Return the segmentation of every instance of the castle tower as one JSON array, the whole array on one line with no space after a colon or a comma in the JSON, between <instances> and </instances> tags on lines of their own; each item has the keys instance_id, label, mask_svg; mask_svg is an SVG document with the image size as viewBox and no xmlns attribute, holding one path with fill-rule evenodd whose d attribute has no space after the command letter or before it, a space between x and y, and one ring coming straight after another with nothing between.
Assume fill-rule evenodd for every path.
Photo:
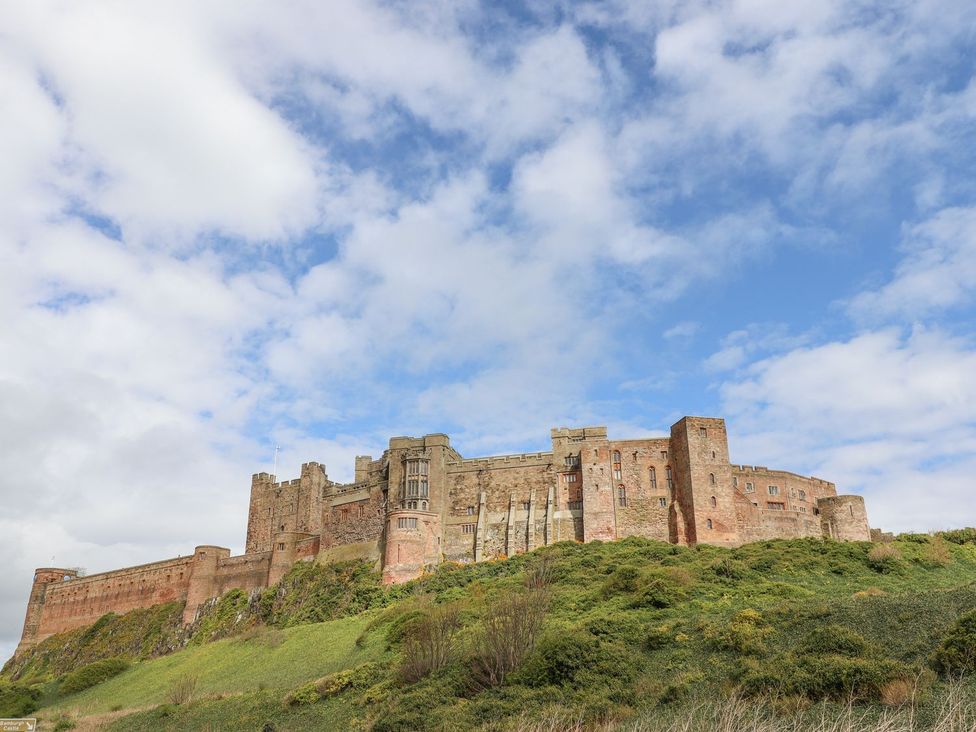
<instances>
[{"instance_id":1,"label":"castle tower","mask_svg":"<svg viewBox=\"0 0 976 732\"><path fill-rule=\"evenodd\" d=\"M740 544L725 423L721 418L684 417L671 427L671 460L674 472L675 499L680 505L685 524L685 538L689 544L704 543L727 546L736 546Z\"/></svg>"},{"instance_id":2,"label":"castle tower","mask_svg":"<svg viewBox=\"0 0 976 732\"><path fill-rule=\"evenodd\" d=\"M447 459L459 460L460 456L451 448L448 436L443 434L430 434L421 438L399 437L391 438L388 452L388 508L386 519L384 562L384 582L404 581L422 573L425 566L440 563L442 556L442 529L447 517Z\"/></svg>"},{"instance_id":3,"label":"castle tower","mask_svg":"<svg viewBox=\"0 0 976 732\"><path fill-rule=\"evenodd\" d=\"M195 548L188 581L186 602L182 620L186 624L194 622L198 608L208 600L217 596L216 580L219 561L230 556L230 549L211 545L202 545Z\"/></svg>"},{"instance_id":4,"label":"castle tower","mask_svg":"<svg viewBox=\"0 0 976 732\"><path fill-rule=\"evenodd\" d=\"M871 534L863 497L854 495L842 495L840 496L820 498L817 502L824 536L841 541L871 541Z\"/></svg>"},{"instance_id":5,"label":"castle tower","mask_svg":"<svg viewBox=\"0 0 976 732\"><path fill-rule=\"evenodd\" d=\"M275 534L291 531L316 534L320 533L324 490L328 482L325 466L317 462L309 462L302 465L300 478L276 483L276 477L264 472L252 475L245 553L267 552L273 550Z\"/></svg>"},{"instance_id":6,"label":"castle tower","mask_svg":"<svg viewBox=\"0 0 976 732\"><path fill-rule=\"evenodd\" d=\"M41 625L47 588L51 583L60 582L77 576L77 570L58 568L37 568L35 573L27 608L22 637L15 651L15 656L36 643Z\"/></svg>"}]
</instances>

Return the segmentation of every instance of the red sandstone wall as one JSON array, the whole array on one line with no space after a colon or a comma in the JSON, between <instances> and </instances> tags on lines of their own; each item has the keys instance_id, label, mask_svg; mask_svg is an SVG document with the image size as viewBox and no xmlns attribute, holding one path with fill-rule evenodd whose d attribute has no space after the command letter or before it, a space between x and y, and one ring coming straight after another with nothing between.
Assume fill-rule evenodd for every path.
<instances>
[{"instance_id":1,"label":"red sandstone wall","mask_svg":"<svg viewBox=\"0 0 976 732\"><path fill-rule=\"evenodd\" d=\"M669 514L673 499L667 483L667 467L669 463L670 440L666 438L614 441L609 444L611 482L614 488L616 527L615 537L642 536L663 541L670 541ZM619 453L620 463L615 462L614 455ZM624 490L623 501L620 495L621 486Z\"/></svg>"},{"instance_id":2,"label":"red sandstone wall","mask_svg":"<svg viewBox=\"0 0 976 732\"><path fill-rule=\"evenodd\" d=\"M267 587L271 560L271 552L260 552L260 553L240 555L219 560L215 577L214 596L222 595L232 589L239 588L249 592L253 590Z\"/></svg>"},{"instance_id":3,"label":"red sandstone wall","mask_svg":"<svg viewBox=\"0 0 976 732\"><path fill-rule=\"evenodd\" d=\"M36 637L38 641L50 635L93 623L107 612L122 613L152 605L186 599L192 557L183 557L49 584L46 590Z\"/></svg>"}]
</instances>

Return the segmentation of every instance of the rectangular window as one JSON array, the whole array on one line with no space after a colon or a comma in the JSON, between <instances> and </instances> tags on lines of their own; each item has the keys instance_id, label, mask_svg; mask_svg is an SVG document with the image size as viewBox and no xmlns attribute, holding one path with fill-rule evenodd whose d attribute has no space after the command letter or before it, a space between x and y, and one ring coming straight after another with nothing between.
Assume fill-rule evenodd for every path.
<instances>
[{"instance_id":1,"label":"rectangular window","mask_svg":"<svg viewBox=\"0 0 976 732\"><path fill-rule=\"evenodd\" d=\"M520 505L522 511L528 511L530 507L530 502L528 501L522 501Z\"/></svg>"},{"instance_id":2,"label":"rectangular window","mask_svg":"<svg viewBox=\"0 0 976 732\"><path fill-rule=\"evenodd\" d=\"M618 488L618 504L622 507L626 507L627 503L626 489L623 485Z\"/></svg>"},{"instance_id":3,"label":"rectangular window","mask_svg":"<svg viewBox=\"0 0 976 732\"><path fill-rule=\"evenodd\" d=\"M359 517L363 517L365 513L365 506L361 504L358 508Z\"/></svg>"},{"instance_id":4,"label":"rectangular window","mask_svg":"<svg viewBox=\"0 0 976 732\"><path fill-rule=\"evenodd\" d=\"M672 470L669 465L666 469L666 477L667 487L669 491L673 491L673 479Z\"/></svg>"},{"instance_id":5,"label":"rectangular window","mask_svg":"<svg viewBox=\"0 0 976 732\"><path fill-rule=\"evenodd\" d=\"M572 511L575 510L582 510L583 506L582 500L574 500L568 502L568 509Z\"/></svg>"},{"instance_id":6,"label":"rectangular window","mask_svg":"<svg viewBox=\"0 0 976 732\"><path fill-rule=\"evenodd\" d=\"M564 460L566 467L578 467L580 464L580 455L567 455Z\"/></svg>"},{"instance_id":7,"label":"rectangular window","mask_svg":"<svg viewBox=\"0 0 976 732\"><path fill-rule=\"evenodd\" d=\"M622 478L622 473L621 469L618 463L614 468L613 472L615 481L616 480L621 480Z\"/></svg>"},{"instance_id":8,"label":"rectangular window","mask_svg":"<svg viewBox=\"0 0 976 732\"><path fill-rule=\"evenodd\" d=\"M747 482L745 488L745 493L753 493L755 489L754 488L754 484L750 482Z\"/></svg>"},{"instance_id":9,"label":"rectangular window","mask_svg":"<svg viewBox=\"0 0 976 732\"><path fill-rule=\"evenodd\" d=\"M467 515L474 515L475 513L475 507L473 506L468 506L466 510Z\"/></svg>"},{"instance_id":10,"label":"rectangular window","mask_svg":"<svg viewBox=\"0 0 976 732\"><path fill-rule=\"evenodd\" d=\"M465 534L471 534L475 533L476 524L469 523L467 524L462 524L462 532Z\"/></svg>"},{"instance_id":11,"label":"rectangular window","mask_svg":"<svg viewBox=\"0 0 976 732\"><path fill-rule=\"evenodd\" d=\"M417 518L413 517L399 517L398 520L398 528L403 529L417 529Z\"/></svg>"},{"instance_id":12,"label":"rectangular window","mask_svg":"<svg viewBox=\"0 0 976 732\"><path fill-rule=\"evenodd\" d=\"M699 430L699 435L702 437L707 437L707 429L704 427L700 427Z\"/></svg>"},{"instance_id":13,"label":"rectangular window","mask_svg":"<svg viewBox=\"0 0 976 732\"><path fill-rule=\"evenodd\" d=\"M806 494L804 490L800 490L799 493L799 500L804 501L806 500Z\"/></svg>"},{"instance_id":14,"label":"rectangular window","mask_svg":"<svg viewBox=\"0 0 976 732\"><path fill-rule=\"evenodd\" d=\"M779 487L774 485L769 485L768 487L768 491L769 495L779 495Z\"/></svg>"},{"instance_id":15,"label":"rectangular window","mask_svg":"<svg viewBox=\"0 0 976 732\"><path fill-rule=\"evenodd\" d=\"M662 507L666 507L667 505L667 498L663 497L661 497L657 500L659 500L659 506Z\"/></svg>"},{"instance_id":16,"label":"rectangular window","mask_svg":"<svg viewBox=\"0 0 976 732\"><path fill-rule=\"evenodd\" d=\"M577 482L578 478L578 474L572 473L574 474L567 474L564 476L565 482L569 483L573 483Z\"/></svg>"},{"instance_id":17,"label":"rectangular window","mask_svg":"<svg viewBox=\"0 0 976 732\"><path fill-rule=\"evenodd\" d=\"M660 452L661 459L665 461L668 459L668 454L667 450L664 450Z\"/></svg>"},{"instance_id":18,"label":"rectangular window","mask_svg":"<svg viewBox=\"0 0 976 732\"><path fill-rule=\"evenodd\" d=\"M733 475L732 482L733 487L738 487L738 484L737 477Z\"/></svg>"},{"instance_id":19,"label":"rectangular window","mask_svg":"<svg viewBox=\"0 0 976 732\"><path fill-rule=\"evenodd\" d=\"M785 504L781 502L767 502L767 508L770 510L785 510Z\"/></svg>"},{"instance_id":20,"label":"rectangular window","mask_svg":"<svg viewBox=\"0 0 976 732\"><path fill-rule=\"evenodd\" d=\"M651 467L649 472L650 480L650 487L652 490L656 490L657 486L656 469L653 467Z\"/></svg>"},{"instance_id":21,"label":"rectangular window","mask_svg":"<svg viewBox=\"0 0 976 732\"><path fill-rule=\"evenodd\" d=\"M283 543L279 543L278 545L278 549L282 552L285 548L285 544Z\"/></svg>"}]
</instances>

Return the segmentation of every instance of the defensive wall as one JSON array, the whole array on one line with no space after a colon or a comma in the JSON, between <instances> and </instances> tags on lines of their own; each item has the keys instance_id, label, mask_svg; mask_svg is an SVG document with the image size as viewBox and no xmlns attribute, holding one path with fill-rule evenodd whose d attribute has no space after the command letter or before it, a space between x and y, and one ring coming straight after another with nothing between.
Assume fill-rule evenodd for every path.
<instances>
[{"instance_id":1,"label":"defensive wall","mask_svg":"<svg viewBox=\"0 0 976 732\"><path fill-rule=\"evenodd\" d=\"M873 538L862 497L838 494L834 483L785 471L730 463L725 421L717 418L685 417L672 426L669 436L611 441L604 426L550 430L551 450L500 456L465 458L454 449L447 434L392 438L382 457L356 456L354 482L343 485L330 481L321 462L303 463L300 478L281 482L266 472L252 476L244 555L232 557L228 548L200 545L192 555L83 577L69 569L41 568L36 571L18 652L50 635L92 623L108 611L117 613L172 601L185 602L184 621L192 623L202 603L236 587L250 592L274 584L298 561L366 559L382 572L385 583L407 581L442 561L473 562L516 554L561 541L606 541L635 535L678 544L704 543L731 546L764 539L806 537L867 541Z\"/></svg>"}]
</instances>

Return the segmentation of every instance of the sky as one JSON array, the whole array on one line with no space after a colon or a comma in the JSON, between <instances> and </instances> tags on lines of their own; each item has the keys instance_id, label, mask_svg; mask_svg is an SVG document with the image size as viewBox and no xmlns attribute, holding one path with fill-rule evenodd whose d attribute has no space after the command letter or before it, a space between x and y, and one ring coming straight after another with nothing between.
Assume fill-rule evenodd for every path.
<instances>
[{"instance_id":1,"label":"sky","mask_svg":"<svg viewBox=\"0 0 976 732\"><path fill-rule=\"evenodd\" d=\"M866 498L871 525L894 531L941 529L976 524L976 177L976 4L962 0L780 2L776 0L546 2L180 1L1 1L0 22L0 553L7 567L0 591L0 656L9 656L20 635L33 568L54 565L98 571L186 554L205 542L242 551L251 473L271 470L277 443L279 477L297 477L302 461L323 461L332 480L351 480L355 454L380 455L391 435L446 432L464 456L546 450L549 427L605 424L616 438L661 435L684 414L725 417L733 460L820 476Z\"/></svg>"}]
</instances>

